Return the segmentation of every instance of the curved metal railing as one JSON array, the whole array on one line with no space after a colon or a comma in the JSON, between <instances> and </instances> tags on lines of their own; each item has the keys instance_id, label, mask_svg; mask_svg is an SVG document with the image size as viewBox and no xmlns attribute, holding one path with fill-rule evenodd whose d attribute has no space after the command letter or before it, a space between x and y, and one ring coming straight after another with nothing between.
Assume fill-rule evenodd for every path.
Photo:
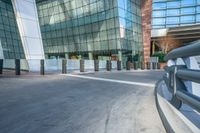
<instances>
[{"instance_id":1,"label":"curved metal railing","mask_svg":"<svg viewBox=\"0 0 200 133\"><path fill-rule=\"evenodd\" d=\"M184 103L192 107L198 111L200 112L200 97L199 97L196 95L189 92L187 87L185 83L183 82L188 81L189 81L197 83L200 83L200 70L193 70L188 68L187 65L187 59L192 56L199 56L200 54L200 40L193 42L186 46L175 49L168 53L169 54L165 56L165 60L167 61L171 61L172 63L172 65L165 68L166 73L164 77L165 82L169 90L172 94L172 97L171 102L176 108L181 109L179 108L183 105L181 104ZM183 60L184 64L178 64L177 62L180 58Z\"/></svg>"}]
</instances>

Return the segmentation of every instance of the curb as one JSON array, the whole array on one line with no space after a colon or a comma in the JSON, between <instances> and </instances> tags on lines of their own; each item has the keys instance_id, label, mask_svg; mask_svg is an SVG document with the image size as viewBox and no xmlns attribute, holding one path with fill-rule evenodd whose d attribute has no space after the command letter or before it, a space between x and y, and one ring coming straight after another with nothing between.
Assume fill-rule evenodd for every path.
<instances>
[{"instance_id":1,"label":"curb","mask_svg":"<svg viewBox=\"0 0 200 133\"><path fill-rule=\"evenodd\" d=\"M161 80L156 83L155 92L156 103L157 109L161 118L162 121L165 128L168 133L186 133L184 132L191 133L199 133L200 131L200 129L198 128L191 122L178 110L174 107L165 99L159 94L160 88L160 84L162 80Z\"/></svg>"}]
</instances>

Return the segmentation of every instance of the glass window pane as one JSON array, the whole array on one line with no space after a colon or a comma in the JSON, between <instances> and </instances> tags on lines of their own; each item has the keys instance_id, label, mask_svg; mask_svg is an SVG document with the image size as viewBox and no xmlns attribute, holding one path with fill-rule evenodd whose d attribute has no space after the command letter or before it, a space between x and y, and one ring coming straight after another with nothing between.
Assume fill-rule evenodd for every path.
<instances>
[{"instance_id":1,"label":"glass window pane","mask_svg":"<svg viewBox=\"0 0 200 133\"><path fill-rule=\"evenodd\" d=\"M124 9L124 0L118 0L118 6Z\"/></svg>"},{"instance_id":2,"label":"glass window pane","mask_svg":"<svg viewBox=\"0 0 200 133\"><path fill-rule=\"evenodd\" d=\"M153 19L153 25L164 25L165 23L165 18L157 18Z\"/></svg>"},{"instance_id":3,"label":"glass window pane","mask_svg":"<svg viewBox=\"0 0 200 133\"><path fill-rule=\"evenodd\" d=\"M182 8L181 11L181 15L188 14L194 14L195 12L195 8Z\"/></svg>"},{"instance_id":4,"label":"glass window pane","mask_svg":"<svg viewBox=\"0 0 200 133\"><path fill-rule=\"evenodd\" d=\"M196 12L199 13L200 13L200 6L197 6L196 8Z\"/></svg>"},{"instance_id":5,"label":"glass window pane","mask_svg":"<svg viewBox=\"0 0 200 133\"><path fill-rule=\"evenodd\" d=\"M197 14L196 17L196 22L200 22L200 14Z\"/></svg>"},{"instance_id":6,"label":"glass window pane","mask_svg":"<svg viewBox=\"0 0 200 133\"><path fill-rule=\"evenodd\" d=\"M159 10L161 11L153 11L152 14L153 17L165 17L165 11L163 10Z\"/></svg>"},{"instance_id":7,"label":"glass window pane","mask_svg":"<svg viewBox=\"0 0 200 133\"><path fill-rule=\"evenodd\" d=\"M175 16L179 15L179 9L170 9L172 10L167 10L167 16Z\"/></svg>"},{"instance_id":8,"label":"glass window pane","mask_svg":"<svg viewBox=\"0 0 200 133\"><path fill-rule=\"evenodd\" d=\"M195 0L182 0L181 2L181 6L194 6L195 4Z\"/></svg>"},{"instance_id":9,"label":"glass window pane","mask_svg":"<svg viewBox=\"0 0 200 133\"><path fill-rule=\"evenodd\" d=\"M170 1L172 2L167 2L167 8L179 8L180 6L180 1Z\"/></svg>"},{"instance_id":10,"label":"glass window pane","mask_svg":"<svg viewBox=\"0 0 200 133\"><path fill-rule=\"evenodd\" d=\"M193 16L181 16L181 23L193 23L195 21L195 17Z\"/></svg>"},{"instance_id":11,"label":"glass window pane","mask_svg":"<svg viewBox=\"0 0 200 133\"><path fill-rule=\"evenodd\" d=\"M166 24L178 24L179 22L179 17L170 17L166 18Z\"/></svg>"},{"instance_id":12,"label":"glass window pane","mask_svg":"<svg viewBox=\"0 0 200 133\"><path fill-rule=\"evenodd\" d=\"M153 9L165 9L166 7L166 3L162 2L163 3L153 3Z\"/></svg>"},{"instance_id":13,"label":"glass window pane","mask_svg":"<svg viewBox=\"0 0 200 133\"><path fill-rule=\"evenodd\" d=\"M180 26L178 25L166 25L167 28L176 27Z\"/></svg>"},{"instance_id":14,"label":"glass window pane","mask_svg":"<svg viewBox=\"0 0 200 133\"><path fill-rule=\"evenodd\" d=\"M197 0L197 4L200 5L200 0Z\"/></svg>"}]
</instances>

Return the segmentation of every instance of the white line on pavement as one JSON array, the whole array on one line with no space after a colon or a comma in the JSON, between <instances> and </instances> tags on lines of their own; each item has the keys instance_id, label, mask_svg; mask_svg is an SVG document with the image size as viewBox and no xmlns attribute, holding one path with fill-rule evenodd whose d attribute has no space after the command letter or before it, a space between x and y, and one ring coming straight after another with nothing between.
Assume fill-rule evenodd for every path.
<instances>
[{"instance_id":1,"label":"white line on pavement","mask_svg":"<svg viewBox=\"0 0 200 133\"><path fill-rule=\"evenodd\" d=\"M97 80L102 81L113 82L127 84L135 85L142 86L151 87L155 87L155 84L151 84L139 82L135 82L127 81L120 80L110 79L102 78L92 77L80 75L67 74L67 76L74 77L76 77L86 79Z\"/></svg>"}]
</instances>

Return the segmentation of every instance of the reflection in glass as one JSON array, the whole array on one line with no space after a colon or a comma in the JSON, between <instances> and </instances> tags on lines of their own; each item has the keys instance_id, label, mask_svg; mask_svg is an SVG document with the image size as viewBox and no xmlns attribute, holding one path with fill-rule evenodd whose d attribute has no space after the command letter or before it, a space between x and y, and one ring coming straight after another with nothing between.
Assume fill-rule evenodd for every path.
<instances>
[{"instance_id":1,"label":"reflection in glass","mask_svg":"<svg viewBox=\"0 0 200 133\"><path fill-rule=\"evenodd\" d=\"M6 1L0 0L0 39L1 47L3 51L4 58L7 59L21 59L25 58L21 40L19 33L19 32L16 21L15 16L12 5L11 1Z\"/></svg>"},{"instance_id":2,"label":"reflection in glass","mask_svg":"<svg viewBox=\"0 0 200 133\"><path fill-rule=\"evenodd\" d=\"M62 57L68 54L70 58L78 57L85 58L89 58L92 54L93 58L106 58L114 55L118 55L120 51L125 58L142 52L141 22L140 5L140 0L134 0L136 1L128 0L52 0L38 0L37 3L39 18L44 46L45 53L48 58L53 56L58 57L58 56Z\"/></svg>"},{"instance_id":3,"label":"reflection in glass","mask_svg":"<svg viewBox=\"0 0 200 133\"><path fill-rule=\"evenodd\" d=\"M200 13L200 9L198 5L200 4L200 0L179 0L169 1L157 0L153 0L152 9L152 21L153 23L152 28L161 29L161 28L172 27L189 24L194 24L199 23L199 21L198 17ZM166 24L163 24L164 20L163 22L162 20L166 19ZM166 12L166 15L163 13ZM165 6L166 4L166 8Z\"/></svg>"}]
</instances>

